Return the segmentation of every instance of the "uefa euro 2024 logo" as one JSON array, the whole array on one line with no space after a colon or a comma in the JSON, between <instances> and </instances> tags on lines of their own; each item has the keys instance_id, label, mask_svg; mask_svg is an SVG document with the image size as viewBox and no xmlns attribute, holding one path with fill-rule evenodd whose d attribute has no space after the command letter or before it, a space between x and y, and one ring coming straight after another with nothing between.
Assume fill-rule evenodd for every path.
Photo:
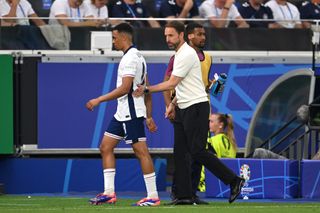
<instances>
[{"instance_id":1,"label":"uefa euro 2024 logo","mask_svg":"<svg viewBox=\"0 0 320 213\"><path fill-rule=\"evenodd\" d=\"M244 180L245 178L245 182L244 186L241 191L241 195L243 196L243 199L249 199L249 194L254 191L254 188L250 187L249 186L249 182L251 175L251 173L249 165L245 164L243 164L240 169L240 175Z\"/></svg>"}]
</instances>

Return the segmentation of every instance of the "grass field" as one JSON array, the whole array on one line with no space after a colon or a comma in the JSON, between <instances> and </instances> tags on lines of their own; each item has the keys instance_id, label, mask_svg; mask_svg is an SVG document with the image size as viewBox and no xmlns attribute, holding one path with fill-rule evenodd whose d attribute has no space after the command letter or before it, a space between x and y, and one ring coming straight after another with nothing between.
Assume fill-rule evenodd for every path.
<instances>
[{"instance_id":1,"label":"grass field","mask_svg":"<svg viewBox=\"0 0 320 213\"><path fill-rule=\"evenodd\" d=\"M197 212L202 213L207 212L230 213L262 213L266 212L275 213L297 213L320 212L320 202L264 202L250 201L244 202L242 201L236 202L230 205L225 201L212 202L208 205L188 206L171 206L161 205L157 207L135 207L130 205L137 200L125 199L119 199L116 205L108 205L92 206L88 204L88 198L66 197L55 197L33 196L29 198L26 196L12 196L4 195L0 197L0 213L29 212L54 213L59 212L78 213L85 212L83 213L108 212L137 212L141 213L146 212L158 212L181 213ZM168 202L167 200L162 203Z\"/></svg>"}]
</instances>

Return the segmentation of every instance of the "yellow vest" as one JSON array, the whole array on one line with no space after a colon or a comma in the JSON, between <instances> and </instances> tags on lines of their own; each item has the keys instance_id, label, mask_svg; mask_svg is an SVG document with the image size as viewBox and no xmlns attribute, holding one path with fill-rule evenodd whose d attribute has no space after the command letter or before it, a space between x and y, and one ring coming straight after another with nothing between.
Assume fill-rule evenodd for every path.
<instances>
[{"instance_id":1,"label":"yellow vest","mask_svg":"<svg viewBox=\"0 0 320 213\"><path fill-rule=\"evenodd\" d=\"M224 134L222 133L208 138L208 142L210 146L212 146L215 151L218 158L235 158L236 156L236 151L229 140L229 138Z\"/></svg>"},{"instance_id":2,"label":"yellow vest","mask_svg":"<svg viewBox=\"0 0 320 213\"><path fill-rule=\"evenodd\" d=\"M212 62L211 56L208 53L204 52L203 51L204 57L205 57L203 61L199 61L201 62L201 66L202 76L203 82L205 87L209 86L209 75Z\"/></svg>"}]
</instances>

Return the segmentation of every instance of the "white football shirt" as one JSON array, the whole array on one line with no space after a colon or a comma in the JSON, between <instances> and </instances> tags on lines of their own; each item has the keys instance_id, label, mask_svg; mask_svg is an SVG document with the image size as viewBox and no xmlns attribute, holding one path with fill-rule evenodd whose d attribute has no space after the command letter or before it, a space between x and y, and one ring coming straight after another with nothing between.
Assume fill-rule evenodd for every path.
<instances>
[{"instance_id":1,"label":"white football shirt","mask_svg":"<svg viewBox=\"0 0 320 213\"><path fill-rule=\"evenodd\" d=\"M133 91L137 89L137 85L145 84L145 82L147 71L146 63L144 58L141 54L135 47L131 47L126 51L119 64L117 78L117 82L116 86L119 87L122 83L122 78L128 76L134 78L132 87L129 94L122 96L117 99L118 104L117 106L117 110L114 116L118 121L125 121L141 117L146 117L146 108L144 100L144 96L138 97L134 97L132 94Z\"/></svg>"}]
</instances>

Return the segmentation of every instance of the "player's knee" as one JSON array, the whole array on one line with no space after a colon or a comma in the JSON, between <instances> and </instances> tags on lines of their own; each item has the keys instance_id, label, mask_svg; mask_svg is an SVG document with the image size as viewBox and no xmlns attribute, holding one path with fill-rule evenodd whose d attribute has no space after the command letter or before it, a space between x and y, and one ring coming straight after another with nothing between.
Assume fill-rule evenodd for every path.
<instances>
[{"instance_id":1,"label":"player's knee","mask_svg":"<svg viewBox=\"0 0 320 213\"><path fill-rule=\"evenodd\" d=\"M113 152L113 147L106 145L108 144L102 143L99 148L101 154L106 154L112 152Z\"/></svg>"},{"instance_id":2,"label":"player's knee","mask_svg":"<svg viewBox=\"0 0 320 213\"><path fill-rule=\"evenodd\" d=\"M135 153L136 157L140 159L140 160L147 159L145 160L150 160L151 158L149 152L146 150L135 150Z\"/></svg>"}]
</instances>

